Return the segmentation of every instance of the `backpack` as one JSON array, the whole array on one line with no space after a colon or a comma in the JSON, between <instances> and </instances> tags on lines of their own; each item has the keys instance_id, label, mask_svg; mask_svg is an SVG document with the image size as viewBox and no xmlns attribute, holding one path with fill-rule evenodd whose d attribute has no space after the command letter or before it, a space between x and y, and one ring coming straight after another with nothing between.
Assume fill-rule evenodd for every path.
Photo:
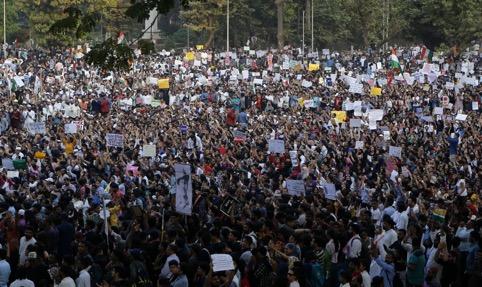
<instances>
[{"instance_id":1,"label":"backpack","mask_svg":"<svg viewBox=\"0 0 482 287\"><path fill-rule=\"evenodd\" d=\"M325 280L325 273L323 267L318 263L313 263L311 269L311 278L309 279L311 287L320 287L324 286Z\"/></svg>"}]
</instances>

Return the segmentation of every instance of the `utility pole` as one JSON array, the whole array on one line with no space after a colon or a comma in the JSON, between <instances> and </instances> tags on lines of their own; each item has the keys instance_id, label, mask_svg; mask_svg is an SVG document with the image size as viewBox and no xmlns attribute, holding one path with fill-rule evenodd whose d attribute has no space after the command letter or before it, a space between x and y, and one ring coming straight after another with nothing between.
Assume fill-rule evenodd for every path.
<instances>
[{"instance_id":1,"label":"utility pole","mask_svg":"<svg viewBox=\"0 0 482 287\"><path fill-rule=\"evenodd\" d=\"M314 50L314 22L313 24L314 16L314 2L315 1L311 0L311 51L313 54Z\"/></svg>"},{"instance_id":2,"label":"utility pole","mask_svg":"<svg viewBox=\"0 0 482 287\"><path fill-rule=\"evenodd\" d=\"M6 54L7 45L6 36L6 0L3 0L3 38L4 42L3 47L4 58L6 59L7 55Z\"/></svg>"},{"instance_id":3,"label":"utility pole","mask_svg":"<svg viewBox=\"0 0 482 287\"><path fill-rule=\"evenodd\" d=\"M229 52L230 48L229 42L229 38L230 22L230 16L229 18L230 10L230 2L231 1L227 0L227 21L226 44L226 51Z\"/></svg>"},{"instance_id":4,"label":"utility pole","mask_svg":"<svg viewBox=\"0 0 482 287\"><path fill-rule=\"evenodd\" d=\"M305 38L305 10L303 10L302 19L303 19L302 26L302 53L304 57Z\"/></svg>"}]
</instances>

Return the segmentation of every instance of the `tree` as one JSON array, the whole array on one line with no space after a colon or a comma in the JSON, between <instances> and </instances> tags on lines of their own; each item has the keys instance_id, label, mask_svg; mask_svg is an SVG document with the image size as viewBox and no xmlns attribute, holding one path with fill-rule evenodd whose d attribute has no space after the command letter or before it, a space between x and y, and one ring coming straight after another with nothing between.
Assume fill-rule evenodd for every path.
<instances>
[{"instance_id":1,"label":"tree","mask_svg":"<svg viewBox=\"0 0 482 287\"><path fill-rule=\"evenodd\" d=\"M21 21L21 17L15 4L17 2L14 0L7 0L6 3L6 39L8 43L9 43L20 37L21 38L26 37L22 33ZM3 23L0 26L0 32L1 42L3 42ZM1 20L3 21L3 15Z\"/></svg>"},{"instance_id":2,"label":"tree","mask_svg":"<svg viewBox=\"0 0 482 287\"><path fill-rule=\"evenodd\" d=\"M283 18L284 13L283 8L284 0L274 0L276 5L277 11L277 41L278 49L282 49L284 45L284 25L283 20L284 22L284 16Z\"/></svg>"},{"instance_id":3,"label":"tree","mask_svg":"<svg viewBox=\"0 0 482 287\"><path fill-rule=\"evenodd\" d=\"M189 4L187 8L181 11L181 19L183 19L186 27L192 30L197 32L201 32L206 31L208 34L208 38L203 46L210 47L214 39L215 32L219 29L222 16L226 14L226 0L194 0L189 2Z\"/></svg>"}]
</instances>

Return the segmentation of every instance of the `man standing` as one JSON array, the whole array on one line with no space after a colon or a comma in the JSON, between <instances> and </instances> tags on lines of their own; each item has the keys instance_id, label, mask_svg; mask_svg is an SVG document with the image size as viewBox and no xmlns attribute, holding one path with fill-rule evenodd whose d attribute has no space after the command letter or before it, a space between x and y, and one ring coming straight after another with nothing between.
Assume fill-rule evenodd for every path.
<instances>
[{"instance_id":1,"label":"man standing","mask_svg":"<svg viewBox=\"0 0 482 287\"><path fill-rule=\"evenodd\" d=\"M4 249L0 249L0 287L6 287L8 286L9 278L11 271L10 265L6 260L7 251Z\"/></svg>"},{"instance_id":2,"label":"man standing","mask_svg":"<svg viewBox=\"0 0 482 287\"><path fill-rule=\"evenodd\" d=\"M31 228L29 227L28 227L25 232L24 236L20 238L19 253L19 265L23 266L26 262L27 258L27 254L26 254L28 246L33 245L35 245L37 241L36 240L33 236L33 232Z\"/></svg>"}]
</instances>

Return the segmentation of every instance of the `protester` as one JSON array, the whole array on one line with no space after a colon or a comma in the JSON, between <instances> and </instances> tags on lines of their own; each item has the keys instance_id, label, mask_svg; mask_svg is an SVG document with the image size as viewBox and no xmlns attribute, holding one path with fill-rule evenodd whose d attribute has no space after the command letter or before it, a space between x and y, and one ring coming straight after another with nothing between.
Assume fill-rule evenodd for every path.
<instances>
[{"instance_id":1,"label":"protester","mask_svg":"<svg viewBox=\"0 0 482 287\"><path fill-rule=\"evenodd\" d=\"M373 286L480 286L482 278L481 226L481 112L480 60L478 44L458 56L442 52L430 60L423 57L421 46L395 48L391 51L315 52L307 54L290 47L275 51L234 50L230 53L211 51L166 51L136 57L129 71L108 72L88 65L82 58L74 58L75 51L9 50L10 58L2 61L0 92L0 215L0 285L71 286L227 286L231 287L298 286L304 287ZM401 65L393 65L394 56Z\"/></svg>"}]
</instances>

